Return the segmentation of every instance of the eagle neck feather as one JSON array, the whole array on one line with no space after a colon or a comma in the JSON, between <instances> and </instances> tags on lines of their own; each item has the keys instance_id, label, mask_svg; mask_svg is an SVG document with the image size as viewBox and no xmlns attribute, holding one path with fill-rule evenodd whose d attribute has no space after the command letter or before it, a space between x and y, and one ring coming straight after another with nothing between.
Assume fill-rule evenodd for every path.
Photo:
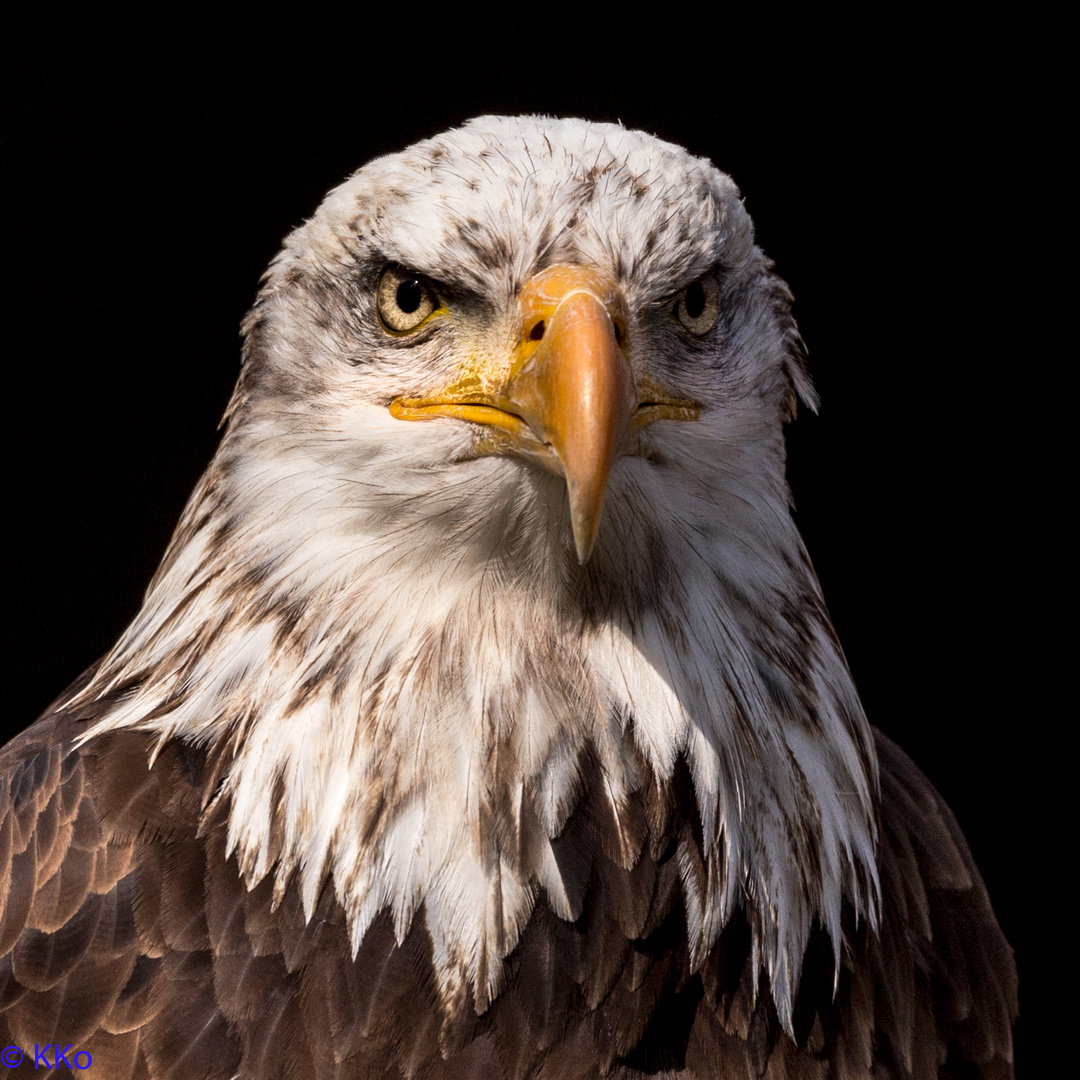
<instances>
[{"instance_id":1,"label":"eagle neck feather","mask_svg":"<svg viewBox=\"0 0 1080 1080\"><path fill-rule=\"evenodd\" d=\"M562 919L578 919L593 874L629 872L671 834L678 776L689 776L700 821L675 839L692 963L700 967L737 906L747 910L756 968L766 974L781 1020L789 1028L805 946L815 923L829 932L839 966L842 908L876 922L876 767L870 734L788 508L785 486L740 485L731 461L723 464L728 513L672 483L663 463L620 462L605 511L606 533L586 571L571 559L560 481L501 458L459 464L420 500L408 498L415 474L398 470L395 502L351 490L349 504L331 479L306 500L322 514L286 515L231 473L229 437L194 496L140 614L83 695L116 702L89 734L131 728L228 749L232 761L219 796L229 807L229 843L249 887L272 874L278 896L295 879L309 918L328 879L347 913L354 949L377 914L389 909L400 942L420 912L431 936L437 979L449 1008L470 998L481 1011L501 989L505 965L540 896ZM580 810L601 836L590 867L574 869L562 843ZM461 517L456 483L491 492L492 514ZM648 524L632 508L659 508Z\"/></svg>"}]
</instances>

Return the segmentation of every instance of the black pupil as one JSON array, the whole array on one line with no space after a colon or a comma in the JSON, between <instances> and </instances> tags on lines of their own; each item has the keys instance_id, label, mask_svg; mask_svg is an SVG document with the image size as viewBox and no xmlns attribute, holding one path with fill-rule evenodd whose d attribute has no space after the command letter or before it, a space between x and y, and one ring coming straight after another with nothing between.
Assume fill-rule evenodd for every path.
<instances>
[{"instance_id":1,"label":"black pupil","mask_svg":"<svg viewBox=\"0 0 1080 1080\"><path fill-rule=\"evenodd\" d=\"M423 290L420 282L416 279L408 279L400 283L396 292L396 302L400 310L406 314L411 314L417 311L420 306L423 296Z\"/></svg>"},{"instance_id":2,"label":"black pupil","mask_svg":"<svg viewBox=\"0 0 1080 1080\"><path fill-rule=\"evenodd\" d=\"M697 319L704 313L706 299L705 290L700 282L696 282L687 287L685 298L685 309L688 316L692 319Z\"/></svg>"}]
</instances>

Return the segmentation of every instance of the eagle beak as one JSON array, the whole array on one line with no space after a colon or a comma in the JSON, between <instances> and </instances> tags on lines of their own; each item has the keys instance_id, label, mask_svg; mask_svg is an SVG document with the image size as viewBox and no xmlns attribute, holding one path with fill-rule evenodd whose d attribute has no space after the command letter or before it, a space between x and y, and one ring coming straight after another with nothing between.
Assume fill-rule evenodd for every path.
<instances>
[{"instance_id":1,"label":"eagle beak","mask_svg":"<svg viewBox=\"0 0 1080 1080\"><path fill-rule=\"evenodd\" d=\"M506 387L508 409L522 418L539 440L551 449L566 480L576 552L582 565L590 558L599 528L608 477L639 402L634 381L621 348L627 321L623 299L613 284L592 269L576 266L555 266L531 278L520 294L521 334Z\"/></svg>"}]
</instances>

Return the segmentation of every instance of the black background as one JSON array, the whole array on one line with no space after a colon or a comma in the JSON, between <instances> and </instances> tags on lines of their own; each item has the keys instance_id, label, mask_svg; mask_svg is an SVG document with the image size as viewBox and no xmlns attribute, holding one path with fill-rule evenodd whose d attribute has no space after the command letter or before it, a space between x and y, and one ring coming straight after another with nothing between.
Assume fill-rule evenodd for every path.
<instances>
[{"instance_id":1,"label":"black background","mask_svg":"<svg viewBox=\"0 0 1080 1080\"><path fill-rule=\"evenodd\" d=\"M1005 5L986 6L974 24L880 14L869 21L788 20L778 10L754 27L735 26L722 11L654 11L643 26L536 10L503 24L462 28L449 7L434 5L339 23L325 13L296 11L290 25L229 41L212 25L71 24L46 8L30 8L7 34L4 194L6 527L7 715L9 734L28 724L66 684L110 646L136 610L189 491L211 455L238 363L238 324L283 236L312 212L326 191L367 160L484 112L572 114L644 128L712 159L740 184L763 246L791 286L822 405L817 418L804 410L789 433L790 473L800 522L869 715L910 752L955 809L1020 962L1025 1013L1033 883L1046 877L1037 844L1060 826L1034 831L1032 809L1049 795L1036 781L1064 719L1053 690L1061 669L1059 613L1069 609L1053 556L1065 524L1050 517L1063 473L1060 450L1070 352L1046 337L1071 317L1053 296L1057 270L1038 246L1063 224L1047 204L1055 147L1073 131L1062 123L1052 58L1040 43L1055 37Z\"/></svg>"}]
</instances>

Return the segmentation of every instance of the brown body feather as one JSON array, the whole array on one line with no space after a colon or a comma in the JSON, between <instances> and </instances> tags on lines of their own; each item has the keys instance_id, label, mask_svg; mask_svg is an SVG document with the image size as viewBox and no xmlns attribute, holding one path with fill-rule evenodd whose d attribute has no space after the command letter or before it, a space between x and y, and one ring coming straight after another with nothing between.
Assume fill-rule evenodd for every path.
<instances>
[{"instance_id":1,"label":"brown body feather","mask_svg":"<svg viewBox=\"0 0 1080 1080\"><path fill-rule=\"evenodd\" d=\"M480 1015L470 998L450 1013L439 1000L422 917L399 947L386 914L369 929L354 960L343 912L328 887L308 923L293 885L275 909L270 878L249 892L226 848L227 812L220 801L208 814L222 770L212 754L174 740L150 762L150 739L139 732L109 733L75 749L89 718L60 708L46 715L0 755L0 899L0 1038L32 1057L35 1045L71 1043L92 1055L91 1077L184 1079L386 1078L506 1080L591 1077L767 1078L771 1080L1011 1076L1011 1025L1017 1002L1011 956L959 828L941 798L905 755L879 732L882 916L879 934L849 919L836 992L830 946L820 931L812 935L799 986L793 1038L783 1031L767 988L755 985L749 928L742 911L726 926L702 971L691 973L676 832L698 829L692 783L675 778L681 802L660 806L641 795L642 853L630 870L611 857L618 830L590 784L560 838L582 912L576 923L557 918L541 900L510 959L509 986Z\"/></svg>"}]
</instances>

